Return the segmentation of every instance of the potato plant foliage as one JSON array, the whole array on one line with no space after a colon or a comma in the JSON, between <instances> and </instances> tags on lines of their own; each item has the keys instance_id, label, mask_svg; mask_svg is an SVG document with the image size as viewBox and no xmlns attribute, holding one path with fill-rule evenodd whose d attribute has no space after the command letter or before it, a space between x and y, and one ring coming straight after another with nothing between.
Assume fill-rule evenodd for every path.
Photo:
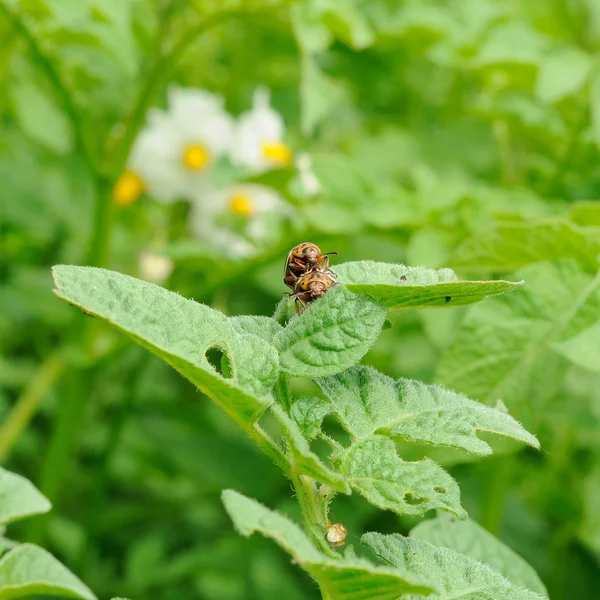
<instances>
[{"instance_id":1,"label":"potato plant foliage","mask_svg":"<svg viewBox=\"0 0 600 600\"><path fill-rule=\"evenodd\" d=\"M491 446L477 436L480 431L506 437L539 448L538 440L509 415L502 404L492 408L445 388L410 380L395 381L372 368L357 364L380 334L389 308L452 307L446 298L449 291L462 301L476 302L519 286L501 281L459 281L449 269L438 271L360 261L338 266L341 281L351 281L351 292L342 282L296 317L286 318L290 302L282 301L273 320L250 316L227 318L222 313L149 283L103 269L61 265L53 268L56 295L93 316L103 319L175 368L237 422L293 483L303 520L303 529L281 515L231 490L223 492L224 505L239 532L247 536L255 531L274 539L313 577L325 599L394 599L403 594L444 598L462 597L473 600L487 596L507 600L533 600L543 596L512 582L497 571L455 551L436 548L408 538L367 533L363 539L385 566L355 556L354 551L336 552L327 544L328 509L336 494L359 493L376 507L405 515L421 515L435 508L467 520L456 481L432 459L404 460L396 449L395 440L455 447L476 454L491 454ZM303 409L308 400L294 395L290 379L312 378L324 395L310 401L310 413ZM351 437L347 446L331 439L321 423L328 414L334 415ZM315 437L327 440L333 445L329 456L319 457L310 446ZM280 423L281 439L272 438L261 423L271 417ZM221 373L206 358L212 347L222 350ZM523 559L506 551L508 566L520 567ZM482 537L482 552L499 541ZM359 274L367 273L365 284ZM402 279L397 273L409 271Z\"/></svg>"}]
</instances>

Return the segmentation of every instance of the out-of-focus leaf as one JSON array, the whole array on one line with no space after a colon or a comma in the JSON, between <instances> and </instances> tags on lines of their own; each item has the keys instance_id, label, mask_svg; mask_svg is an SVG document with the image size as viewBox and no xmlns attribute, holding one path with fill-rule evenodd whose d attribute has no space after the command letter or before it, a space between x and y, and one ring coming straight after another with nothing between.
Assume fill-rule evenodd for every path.
<instances>
[{"instance_id":1,"label":"out-of-focus leaf","mask_svg":"<svg viewBox=\"0 0 600 600\"><path fill-rule=\"evenodd\" d=\"M533 568L520 556L473 520L460 521L448 514L440 513L437 518L424 521L411 530L410 537L427 542L435 546L453 549L471 559L487 565L504 576L515 586L522 586L543 596L548 596L546 588Z\"/></svg>"},{"instance_id":2,"label":"out-of-focus leaf","mask_svg":"<svg viewBox=\"0 0 600 600\"><path fill-rule=\"evenodd\" d=\"M450 264L455 267L470 270L481 270L485 272L509 272L536 262L569 258L575 258L583 268L595 272L600 262L600 227L592 227L582 228L564 219L555 219L550 221L538 222L527 222L501 223L490 229L482 230L466 240L458 247L450 258Z\"/></svg>"},{"instance_id":3,"label":"out-of-focus leaf","mask_svg":"<svg viewBox=\"0 0 600 600\"><path fill-rule=\"evenodd\" d=\"M33 484L23 477L0 468L0 526L29 516L48 512L51 508L51 504L33 485Z\"/></svg>"},{"instance_id":4,"label":"out-of-focus leaf","mask_svg":"<svg viewBox=\"0 0 600 600\"><path fill-rule=\"evenodd\" d=\"M573 337L596 323L600 309L600 275L591 276L583 272L574 260L551 263L537 263L523 269L516 274L528 283L518 291L473 308L454 341L439 364L437 374L440 382L491 405L501 398L522 418L525 411L536 415L536 406L555 392L563 376L562 359L552 349L553 344Z\"/></svg>"},{"instance_id":5,"label":"out-of-focus leaf","mask_svg":"<svg viewBox=\"0 0 600 600\"><path fill-rule=\"evenodd\" d=\"M103 318L115 327L128 334L139 344L162 358L198 387L227 412L240 420L255 421L273 401L264 391L274 383L273 376L277 370L277 356L273 347L257 336L252 336L252 345L247 345L249 334L241 336L233 332L225 316L208 307L183 298L156 285L114 272L101 269L62 265L53 268L57 296L91 314ZM222 348L230 353L233 373L239 364L240 380L230 380L220 376L208 362L205 353L212 347ZM247 388L254 392L261 390L261 394L248 393Z\"/></svg>"},{"instance_id":6,"label":"out-of-focus leaf","mask_svg":"<svg viewBox=\"0 0 600 600\"><path fill-rule=\"evenodd\" d=\"M29 598L35 595L51 595L88 600L96 600L95 595L74 575L48 552L40 547L30 544L23 544L6 553L0 560L0 599Z\"/></svg>"},{"instance_id":7,"label":"out-of-focus leaf","mask_svg":"<svg viewBox=\"0 0 600 600\"><path fill-rule=\"evenodd\" d=\"M600 373L600 319L598 322L569 339L553 344L552 348L571 362L576 365L594 372Z\"/></svg>"},{"instance_id":8,"label":"out-of-focus leaf","mask_svg":"<svg viewBox=\"0 0 600 600\"><path fill-rule=\"evenodd\" d=\"M403 461L397 454L394 442L389 438L378 435L373 435L353 444L343 455L340 470L347 478L351 486L373 504L385 510L391 510L400 514L421 515L428 510L439 508L452 512L461 518L466 518L467 514L460 504L460 492L457 483L447 472L434 462L428 459L414 462Z\"/></svg>"},{"instance_id":9,"label":"out-of-focus leaf","mask_svg":"<svg viewBox=\"0 0 600 600\"><path fill-rule=\"evenodd\" d=\"M428 576L442 592L429 598L437 600L448 600L460 598L462 600L480 600L487 598L497 600L541 600L542 596L519 586L514 585L507 579L489 567L448 548L437 548L427 543L395 534L385 535L374 533L366 533L360 540L386 563L403 570L407 570L421 576Z\"/></svg>"},{"instance_id":10,"label":"out-of-focus leaf","mask_svg":"<svg viewBox=\"0 0 600 600\"><path fill-rule=\"evenodd\" d=\"M398 310L410 308L451 307L468 305L478 302L488 297L517 289L523 282L495 281L459 281L455 273L450 269L433 270L422 267L407 267L403 265L371 261L359 261L336 265L333 270L338 274L339 279L351 292L371 296L391 310Z\"/></svg>"},{"instance_id":11,"label":"out-of-focus leaf","mask_svg":"<svg viewBox=\"0 0 600 600\"><path fill-rule=\"evenodd\" d=\"M477 437L478 432L492 433L518 440L538 448L540 442L504 411L491 408L469 399L463 395L441 387L407 379L393 380L372 368L358 365L336 375L316 380L318 384L346 430L355 438L362 438L377 433L408 441L459 447L476 454L485 455L492 453L492 448L484 441Z\"/></svg>"},{"instance_id":12,"label":"out-of-focus leaf","mask_svg":"<svg viewBox=\"0 0 600 600\"><path fill-rule=\"evenodd\" d=\"M341 286L334 286L323 297L309 305L303 313L291 320L285 329L276 336L275 342L280 354L281 370L290 374L302 377L316 377L338 373L361 359L378 337L386 317L387 310L372 299L350 293Z\"/></svg>"},{"instance_id":13,"label":"out-of-focus leaf","mask_svg":"<svg viewBox=\"0 0 600 600\"><path fill-rule=\"evenodd\" d=\"M588 54L574 47L566 47L544 57L540 63L536 85L536 94L540 100L550 103L556 102L569 95L577 93L585 83L590 73L592 66L592 60Z\"/></svg>"},{"instance_id":14,"label":"out-of-focus leaf","mask_svg":"<svg viewBox=\"0 0 600 600\"><path fill-rule=\"evenodd\" d=\"M590 82L590 102L591 128L592 136L597 145L600 146L600 73L593 76Z\"/></svg>"},{"instance_id":15,"label":"out-of-focus leaf","mask_svg":"<svg viewBox=\"0 0 600 600\"><path fill-rule=\"evenodd\" d=\"M272 511L255 501L247 498L232 490L225 490L222 495L223 503L238 532L247 537L256 531L271 539L293 556L294 561L314 577L326 597L332 600L394 600L404 593L429 593L434 590L428 585L426 577L412 577L407 570L399 571L386 567L376 567L367 561L355 558L335 560L327 558L317 551L302 530L287 518Z\"/></svg>"}]
</instances>

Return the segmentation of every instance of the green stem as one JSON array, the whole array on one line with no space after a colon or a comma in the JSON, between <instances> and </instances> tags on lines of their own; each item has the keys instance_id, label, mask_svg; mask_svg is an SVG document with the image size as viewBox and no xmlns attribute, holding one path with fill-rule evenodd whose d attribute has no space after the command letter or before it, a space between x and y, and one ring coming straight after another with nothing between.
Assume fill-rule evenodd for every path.
<instances>
[{"instance_id":1,"label":"green stem","mask_svg":"<svg viewBox=\"0 0 600 600\"><path fill-rule=\"evenodd\" d=\"M302 474L292 474L292 480L303 520L304 527L309 536L317 548L327 556L334 558L339 558L339 556L330 546L326 540L326 536L328 524L327 515L327 499L320 496L314 480Z\"/></svg>"},{"instance_id":2,"label":"green stem","mask_svg":"<svg viewBox=\"0 0 600 600\"><path fill-rule=\"evenodd\" d=\"M42 401L46 396L49 390L64 370L64 362L61 356L55 353L50 355L41 366L17 400L10 413L0 427L0 463L5 463L14 445L30 421Z\"/></svg>"},{"instance_id":3,"label":"green stem","mask_svg":"<svg viewBox=\"0 0 600 600\"><path fill-rule=\"evenodd\" d=\"M287 376L283 373L281 373L275 387L275 393L280 402L281 406L285 412L289 415L291 408L291 400Z\"/></svg>"}]
</instances>

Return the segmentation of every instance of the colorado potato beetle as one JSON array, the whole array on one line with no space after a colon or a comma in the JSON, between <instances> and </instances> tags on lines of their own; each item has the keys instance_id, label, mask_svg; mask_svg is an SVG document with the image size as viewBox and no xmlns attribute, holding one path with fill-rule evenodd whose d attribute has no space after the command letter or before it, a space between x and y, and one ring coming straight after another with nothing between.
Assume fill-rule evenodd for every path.
<instances>
[{"instance_id":1,"label":"colorado potato beetle","mask_svg":"<svg viewBox=\"0 0 600 600\"><path fill-rule=\"evenodd\" d=\"M299 303L303 310L307 303L311 302L320 298L327 292L327 290L336 284L336 275L328 269L324 269L319 267L315 267L297 279L294 288L294 294L291 295L296 299L296 308L299 313Z\"/></svg>"},{"instance_id":2,"label":"colorado potato beetle","mask_svg":"<svg viewBox=\"0 0 600 600\"><path fill-rule=\"evenodd\" d=\"M327 270L329 265L328 255L333 254L337 254L337 252L322 253L320 249L316 244L309 242L304 242L294 247L288 254L285 265L285 272L284 283L294 291L297 280L311 270L317 267Z\"/></svg>"}]
</instances>

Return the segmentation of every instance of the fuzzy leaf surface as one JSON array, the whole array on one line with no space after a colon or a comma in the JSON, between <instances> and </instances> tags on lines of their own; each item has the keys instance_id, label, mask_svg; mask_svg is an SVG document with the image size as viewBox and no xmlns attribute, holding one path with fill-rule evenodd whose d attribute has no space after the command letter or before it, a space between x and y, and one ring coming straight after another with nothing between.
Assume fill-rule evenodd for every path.
<instances>
[{"instance_id":1,"label":"fuzzy leaf surface","mask_svg":"<svg viewBox=\"0 0 600 600\"><path fill-rule=\"evenodd\" d=\"M463 306L479 302L489 296L500 294L518 288L522 282L494 281L459 281L455 273L450 269L442 269L436 270L423 267L407 267L403 265L371 261L359 261L336 265L333 270L337 273L339 281L345 284L346 288L355 293L368 295L392 310Z\"/></svg>"},{"instance_id":2,"label":"fuzzy leaf surface","mask_svg":"<svg viewBox=\"0 0 600 600\"><path fill-rule=\"evenodd\" d=\"M234 332L240 334L250 334L255 335L272 344L275 337L283 328L279 323L272 318L263 316L249 315L240 315L226 318Z\"/></svg>"},{"instance_id":3,"label":"fuzzy leaf surface","mask_svg":"<svg viewBox=\"0 0 600 600\"><path fill-rule=\"evenodd\" d=\"M313 439L317 437L320 432L323 418L332 412L333 408L330 403L321 398L315 397L300 397L294 401L291 407L291 416L301 431L303 436L309 439Z\"/></svg>"},{"instance_id":4,"label":"fuzzy leaf surface","mask_svg":"<svg viewBox=\"0 0 600 600\"><path fill-rule=\"evenodd\" d=\"M388 311L372 299L350 293L341 286L335 286L322 298L309 305L304 312L290 321L286 328L276 336L275 343L279 351L282 371L301 377L316 377L330 375L340 372L359 361L366 353L379 335Z\"/></svg>"},{"instance_id":5,"label":"fuzzy leaf surface","mask_svg":"<svg viewBox=\"0 0 600 600\"><path fill-rule=\"evenodd\" d=\"M571 338L596 323L600 309L600 275L591 276L583 272L574 260L532 264L517 274L527 280L527 285L513 294L507 295L473 308L463 323L462 328L438 365L437 379L442 383L488 404L494 404L501 398L522 418L534 418L539 405L532 405L532 396L540 403L555 393L568 362L552 349L553 344Z\"/></svg>"},{"instance_id":6,"label":"fuzzy leaf surface","mask_svg":"<svg viewBox=\"0 0 600 600\"><path fill-rule=\"evenodd\" d=\"M48 595L89 600L96 600L95 596L90 589L47 551L32 544L22 544L5 554L0 560L0 599L30 598L34 595Z\"/></svg>"},{"instance_id":7,"label":"fuzzy leaf surface","mask_svg":"<svg viewBox=\"0 0 600 600\"><path fill-rule=\"evenodd\" d=\"M236 334L225 316L219 312L150 283L104 269L61 265L53 268L57 296L93 315L102 318L131 337L139 344L160 357L182 374L227 412L239 420L255 421L273 401L268 392L276 380L278 372L276 351L268 342L257 336ZM209 363L205 355L206 351L214 347L222 348L229 355L232 365L233 379L221 377Z\"/></svg>"},{"instance_id":8,"label":"fuzzy leaf surface","mask_svg":"<svg viewBox=\"0 0 600 600\"><path fill-rule=\"evenodd\" d=\"M357 442L348 448L341 459L340 470L347 478L350 485L374 505L385 510L391 510L400 514L421 515L428 510L439 508L452 512L461 518L466 518L466 512L460 504L460 491L457 483L447 472L434 462L428 459L412 462L404 461L398 456L394 442L386 436L374 435Z\"/></svg>"},{"instance_id":9,"label":"fuzzy leaf surface","mask_svg":"<svg viewBox=\"0 0 600 600\"><path fill-rule=\"evenodd\" d=\"M232 490L225 490L222 495L224 506L239 534L247 537L256 532L272 539L292 556L295 562L315 578L325 597L331 600L394 600L405 593L429 593L435 589L427 584L427 578L397 571L388 567L373 566L369 561L353 558L334 560L323 556L312 544L304 532L294 523L285 517Z\"/></svg>"},{"instance_id":10,"label":"fuzzy leaf surface","mask_svg":"<svg viewBox=\"0 0 600 600\"><path fill-rule=\"evenodd\" d=\"M0 468L0 526L29 516L48 512L52 508L49 500L37 490L30 481L23 477Z\"/></svg>"},{"instance_id":11,"label":"fuzzy leaf surface","mask_svg":"<svg viewBox=\"0 0 600 600\"><path fill-rule=\"evenodd\" d=\"M374 533L363 534L361 541L386 563L419 576L428 576L442 592L428 598L432 600L541 600L542 596L522 587L515 586L504 577L489 567L448 548L437 548L425 542L401 536L397 534L385 535Z\"/></svg>"},{"instance_id":12,"label":"fuzzy leaf surface","mask_svg":"<svg viewBox=\"0 0 600 600\"><path fill-rule=\"evenodd\" d=\"M494 570L503 575L514 585L522 586L544 596L548 595L544 585L533 568L520 556L473 520L460 521L447 514L440 513L437 518L424 521L411 530L409 537L430 543L435 546L453 549L467 557L489 566Z\"/></svg>"},{"instance_id":13,"label":"fuzzy leaf surface","mask_svg":"<svg viewBox=\"0 0 600 600\"><path fill-rule=\"evenodd\" d=\"M405 379L394 380L367 366L357 365L336 375L316 380L344 428L356 439L379 433L411 442L423 442L436 445L455 446L476 454L485 455L492 453L491 446L476 436L479 431L513 438L538 448L540 443L505 411L488 407L472 400L463 395L436 385L428 385L415 380Z\"/></svg>"},{"instance_id":14,"label":"fuzzy leaf surface","mask_svg":"<svg viewBox=\"0 0 600 600\"><path fill-rule=\"evenodd\" d=\"M297 425L278 405L274 404L271 409L281 427L287 443L287 449L291 459L291 469L296 472L304 474L320 482L328 485L337 491L348 494L350 493L350 489L344 477L328 468L315 453L311 451L308 442Z\"/></svg>"}]
</instances>

